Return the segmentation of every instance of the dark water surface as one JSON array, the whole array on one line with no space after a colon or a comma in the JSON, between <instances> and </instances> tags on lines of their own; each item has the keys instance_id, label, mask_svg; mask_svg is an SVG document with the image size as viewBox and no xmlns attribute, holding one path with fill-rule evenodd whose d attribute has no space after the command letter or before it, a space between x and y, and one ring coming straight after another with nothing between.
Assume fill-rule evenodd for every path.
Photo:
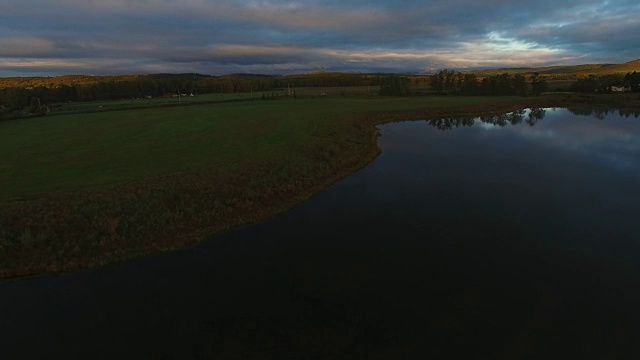
<instances>
[{"instance_id":1,"label":"dark water surface","mask_svg":"<svg viewBox=\"0 0 640 360\"><path fill-rule=\"evenodd\" d=\"M362 171L339 182L306 203L267 222L250 226L186 250L85 272L0 283L0 355L1 359L65 358L252 359L300 359L304 358L359 359L411 359L425 356L520 359L557 358L628 359L640 354L640 119L615 113L576 116L566 109L537 109L483 119L446 119L388 124L380 127L382 155Z\"/></svg>"}]
</instances>

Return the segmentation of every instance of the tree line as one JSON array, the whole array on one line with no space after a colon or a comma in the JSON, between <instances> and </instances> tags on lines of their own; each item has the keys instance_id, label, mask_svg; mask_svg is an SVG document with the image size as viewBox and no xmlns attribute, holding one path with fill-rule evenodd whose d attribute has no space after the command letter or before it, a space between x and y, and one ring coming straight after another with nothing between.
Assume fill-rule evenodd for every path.
<instances>
[{"instance_id":1,"label":"tree line","mask_svg":"<svg viewBox=\"0 0 640 360\"><path fill-rule=\"evenodd\" d=\"M68 102L98 101L167 96L180 93L194 94L201 93L228 93L258 91L264 91L272 89L272 84L269 80L262 78L220 77L176 76L146 76L138 79L121 81L113 80L79 84L64 84L51 87L46 86L28 87L11 87L0 89L0 106L4 106L6 110L22 109L29 106L34 98L45 104Z\"/></svg>"},{"instance_id":2,"label":"tree line","mask_svg":"<svg viewBox=\"0 0 640 360\"><path fill-rule=\"evenodd\" d=\"M444 95L517 95L521 96L536 95L549 90L546 80L535 73L530 79L521 74L513 74L505 73L484 77L481 79L473 73L463 73L444 69L431 77L431 86L437 94Z\"/></svg>"},{"instance_id":3,"label":"tree line","mask_svg":"<svg viewBox=\"0 0 640 360\"><path fill-rule=\"evenodd\" d=\"M630 72L623 76L621 74L591 75L585 78L579 79L571 85L570 90L575 92L590 93L613 93L616 87L621 88L625 91L640 92L640 73L633 71L635 72Z\"/></svg>"},{"instance_id":4,"label":"tree line","mask_svg":"<svg viewBox=\"0 0 640 360\"><path fill-rule=\"evenodd\" d=\"M263 92L292 87L334 87L357 86L379 86L381 96L408 96L412 94L411 86L425 83L429 84L433 92L438 95L481 95L485 96L514 95L523 96L536 95L549 90L546 78L535 73L526 75L504 73L480 77L473 73L463 73L450 70L443 70L431 76L321 72L297 75L279 76L236 74L221 76L212 76L197 74L165 74L118 76L66 76L54 78L12 78L0 79L0 116L19 111L25 111L35 114L40 113L50 104L69 102L98 101L169 96L176 94L194 94ZM624 75L593 75L575 81L569 90L577 92L611 92L613 86L623 86L630 91L640 92L640 73L634 72Z\"/></svg>"},{"instance_id":5,"label":"tree line","mask_svg":"<svg viewBox=\"0 0 640 360\"><path fill-rule=\"evenodd\" d=\"M235 74L216 77L197 74L166 74L114 77L95 77L96 82L92 82L93 77L81 76L71 76L61 77L68 83L61 83L62 80L55 78L19 78L3 79L0 83L0 112L19 110L30 107L33 101L37 101L41 104L50 104L68 102L98 101L169 96L173 94L197 94L261 92L290 87L333 87L356 86L379 86L385 81L386 75L346 73L321 73L286 76L276 76Z\"/></svg>"}]
</instances>

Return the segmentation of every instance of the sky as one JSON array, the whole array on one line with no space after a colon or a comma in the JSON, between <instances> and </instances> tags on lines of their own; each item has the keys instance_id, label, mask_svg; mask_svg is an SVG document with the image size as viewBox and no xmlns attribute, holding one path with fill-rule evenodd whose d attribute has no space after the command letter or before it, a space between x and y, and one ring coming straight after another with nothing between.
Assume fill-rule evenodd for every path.
<instances>
[{"instance_id":1,"label":"sky","mask_svg":"<svg viewBox=\"0 0 640 360\"><path fill-rule=\"evenodd\" d=\"M459 70L483 68L532 67L594 63L623 63L640 58L640 0L422 0L393 1L389 0L319 0L315 1L233 0L0 0L0 76L51 76L69 74L107 75L165 73L195 73L218 75L234 73L283 74L329 71L427 73L447 68Z\"/></svg>"}]
</instances>

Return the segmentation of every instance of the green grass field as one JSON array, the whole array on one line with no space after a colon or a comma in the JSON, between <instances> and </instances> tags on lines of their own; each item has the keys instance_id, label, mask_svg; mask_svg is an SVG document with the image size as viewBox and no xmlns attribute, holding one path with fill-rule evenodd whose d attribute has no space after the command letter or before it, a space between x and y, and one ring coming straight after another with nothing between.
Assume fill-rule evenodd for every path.
<instances>
[{"instance_id":1,"label":"green grass field","mask_svg":"<svg viewBox=\"0 0 640 360\"><path fill-rule=\"evenodd\" d=\"M471 97L467 98L396 98L370 100L362 99L330 99L246 102L94 113L0 122L0 152L4 154L0 174L0 199L4 198L132 181L158 176L195 170L210 166L225 168L247 159L269 157L281 157L322 132L343 134L341 118L349 115L383 112L414 111L443 106L462 106L487 102L487 98ZM496 98L491 101L515 101L519 98Z\"/></svg>"},{"instance_id":2,"label":"green grass field","mask_svg":"<svg viewBox=\"0 0 640 360\"><path fill-rule=\"evenodd\" d=\"M282 117L283 104L271 103L267 104L244 103L232 104L95 113L7 122L0 124L0 152L8 155L3 159L0 180L0 197L27 195L37 193L115 183L192 170L208 166L225 166L257 153L267 155L308 135L311 123L307 121L296 121L295 117Z\"/></svg>"},{"instance_id":3,"label":"green grass field","mask_svg":"<svg viewBox=\"0 0 640 360\"><path fill-rule=\"evenodd\" d=\"M339 179L361 168L378 154L374 125L389 121L503 112L529 106L560 106L562 97L414 97L404 98L328 97L311 99L288 99L200 104L53 116L0 122L0 240L1 276L16 276L51 271L66 271L102 265L160 251L172 250L242 225L264 219L299 203ZM577 101L595 102L592 97L576 97ZM616 101L631 101L619 96Z\"/></svg>"}]
</instances>

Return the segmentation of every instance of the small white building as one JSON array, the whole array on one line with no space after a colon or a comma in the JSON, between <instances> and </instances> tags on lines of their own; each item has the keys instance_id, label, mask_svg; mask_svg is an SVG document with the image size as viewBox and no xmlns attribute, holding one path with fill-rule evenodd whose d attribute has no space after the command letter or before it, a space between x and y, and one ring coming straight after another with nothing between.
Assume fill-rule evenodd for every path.
<instances>
[{"instance_id":1,"label":"small white building","mask_svg":"<svg viewBox=\"0 0 640 360\"><path fill-rule=\"evenodd\" d=\"M630 88L626 88L623 86L611 86L611 91L614 92L626 92L631 90Z\"/></svg>"}]
</instances>

